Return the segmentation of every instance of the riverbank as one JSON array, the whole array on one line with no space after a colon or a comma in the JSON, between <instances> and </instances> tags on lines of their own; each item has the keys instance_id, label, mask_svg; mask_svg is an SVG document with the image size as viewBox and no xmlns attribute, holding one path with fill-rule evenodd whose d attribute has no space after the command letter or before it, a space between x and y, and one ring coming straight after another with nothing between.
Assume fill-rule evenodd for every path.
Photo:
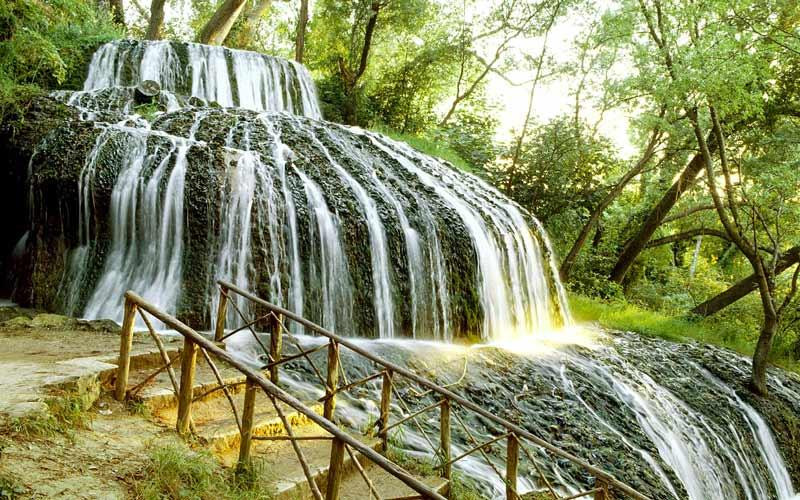
<instances>
[{"instance_id":1,"label":"riverbank","mask_svg":"<svg viewBox=\"0 0 800 500\"><path fill-rule=\"evenodd\" d=\"M715 320L715 318L697 318L673 316L650 310L620 300L608 301L574 294L569 297L571 310L575 320L579 322L593 323L607 329L635 332L645 336L664 339L673 342L686 342L695 341L705 344L709 344L730 349L744 356L752 357L757 337L759 331L743 331L740 327ZM793 358L790 354L773 354L770 360L777 366L800 375L800 360Z\"/></svg>"},{"instance_id":2,"label":"riverbank","mask_svg":"<svg viewBox=\"0 0 800 500\"><path fill-rule=\"evenodd\" d=\"M569 335L564 332L532 337L516 346L464 346L412 340L353 340L370 351L443 385L497 415L517 423L543 439L603 469L651 497L710 498L718 491L732 496L749 491L756 498L785 498L800 481L800 450L795 439L800 433L800 378L781 370L770 370L771 398L756 398L746 388L748 361L731 351L695 342L675 343L630 333L589 329ZM0 368L19 386L27 384L30 401L49 412L50 416L15 417L7 421L0 459L0 489L20 489L22 498L38 495L75 498L136 498L147 469L160 460L196 471L202 480L228 481L228 470L192 453L205 447L191 442L185 458L162 448L176 443L172 428L149 418L137 408L119 405L100 392L118 350L117 329L61 316L0 308L15 316L0 322L0 340L7 348L0 357ZM341 421L354 430L375 422L380 386L368 383L354 394L341 394L336 409ZM468 498L494 498L505 487L479 455L457 466L457 478L474 478L468 489L482 493ZM582 472L541 452L538 461L545 478L568 491L588 485ZM281 377L286 389L304 400L314 401L321 393L306 393L313 377L302 359L287 363ZM391 439L401 454L426 464L434 458L415 426L409 425ZM373 368L345 349L340 358L348 380L358 380ZM458 415L478 440L488 440L497 432L490 424L468 413ZM435 397L410 384L396 388L413 408L434 404ZM520 478L524 492L542 488L542 480L528 463ZM484 450L494 466L502 469L505 457L504 446ZM452 438L455 449L469 449L469 437L455 427ZM427 435L438 436L437 418L419 422ZM235 341L230 348L247 357L246 345ZM319 342L319 338L302 336L303 348ZM14 393L7 382L0 389L3 398ZM92 372L76 378L75 367ZM323 364L325 352L310 355ZM136 342L133 350L144 348L147 342ZM227 488L222 482L208 491Z\"/></svg>"}]
</instances>

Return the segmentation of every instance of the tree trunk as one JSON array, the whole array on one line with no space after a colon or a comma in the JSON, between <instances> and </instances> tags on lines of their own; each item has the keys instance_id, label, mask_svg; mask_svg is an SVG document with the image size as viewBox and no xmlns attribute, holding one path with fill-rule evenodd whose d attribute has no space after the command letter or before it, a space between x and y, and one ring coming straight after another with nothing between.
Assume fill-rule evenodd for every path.
<instances>
[{"instance_id":1,"label":"tree trunk","mask_svg":"<svg viewBox=\"0 0 800 500\"><path fill-rule=\"evenodd\" d=\"M301 0L296 36L295 53L296 62L303 63L304 55L305 36L308 22L308 10L309 4L308 0Z\"/></svg>"},{"instance_id":2,"label":"tree trunk","mask_svg":"<svg viewBox=\"0 0 800 500\"><path fill-rule=\"evenodd\" d=\"M768 362L768 357L772 346L773 340L778 328L779 318L765 309L763 324L753 357L753 366L751 383L751 387L754 392L761 396L768 396L768 391L766 380L766 373Z\"/></svg>"},{"instance_id":3,"label":"tree trunk","mask_svg":"<svg viewBox=\"0 0 800 500\"><path fill-rule=\"evenodd\" d=\"M702 243L702 235L697 237L696 244L689 270L689 281L693 280L696 270L700 252Z\"/></svg>"},{"instance_id":4,"label":"tree trunk","mask_svg":"<svg viewBox=\"0 0 800 500\"><path fill-rule=\"evenodd\" d=\"M253 33L264 14L271 6L273 0L258 0L243 14L244 18L240 29L237 33L237 37L236 46L242 48L251 46L253 41Z\"/></svg>"},{"instance_id":5,"label":"tree trunk","mask_svg":"<svg viewBox=\"0 0 800 500\"><path fill-rule=\"evenodd\" d=\"M345 97L342 110L342 117L343 121L346 125L355 126L357 125L357 110L358 106L357 99L358 99L356 86L351 86L346 83L345 86Z\"/></svg>"},{"instance_id":6,"label":"tree trunk","mask_svg":"<svg viewBox=\"0 0 800 500\"><path fill-rule=\"evenodd\" d=\"M372 3L371 7L372 13L368 21L365 29L364 40L357 70L354 72L349 68L343 58L340 58L338 62L340 73L344 87L345 98L343 110L342 109L343 121L348 125L358 125L357 115L358 101L358 82L367 69L372 40L381 8L381 4L376 1Z\"/></svg>"},{"instance_id":7,"label":"tree trunk","mask_svg":"<svg viewBox=\"0 0 800 500\"><path fill-rule=\"evenodd\" d=\"M758 281L755 273L737 282L726 290L695 307L690 312L695 315L706 316L712 315L751 293L758 288ZM778 262L775 271L775 275L782 273L800 261L800 246L795 246L788 250Z\"/></svg>"},{"instance_id":8,"label":"tree trunk","mask_svg":"<svg viewBox=\"0 0 800 500\"><path fill-rule=\"evenodd\" d=\"M591 214L589 220L585 223L567 255L564 259L559 270L562 281L567 281L569 277L571 270L593 227L597 224L605 210L616 198L623 190L626 185L637 175L638 175L649 162L655 152L655 148L661 135L660 131L657 129L652 132L651 137L644 154L634 167L627 172L615 185L612 189L605 197L595 208Z\"/></svg>"},{"instance_id":9,"label":"tree trunk","mask_svg":"<svg viewBox=\"0 0 800 500\"><path fill-rule=\"evenodd\" d=\"M702 154L698 152L692 159L676 181L663 196L656 206L652 209L648 216L642 224L637 234L627 242L610 275L610 280L621 284L626 274L635 260L645 248L648 242L663 220L685 192L691 187L699 174L705 167L706 163ZM713 153L716 149L717 145L713 135L708 140L708 148Z\"/></svg>"},{"instance_id":10,"label":"tree trunk","mask_svg":"<svg viewBox=\"0 0 800 500\"><path fill-rule=\"evenodd\" d=\"M233 25L240 15L246 4L247 0L225 0L218 8L210 19L202 29L199 38L200 43L215 45L221 45L229 33Z\"/></svg>"},{"instance_id":11,"label":"tree trunk","mask_svg":"<svg viewBox=\"0 0 800 500\"><path fill-rule=\"evenodd\" d=\"M164 19L164 10L165 0L152 0L150 10L150 18L146 34L146 39L151 40L158 40L162 38L162 31Z\"/></svg>"},{"instance_id":12,"label":"tree trunk","mask_svg":"<svg viewBox=\"0 0 800 500\"><path fill-rule=\"evenodd\" d=\"M123 26L125 25L124 10L124 5L123 0L109 0L109 4L112 11L113 20L114 22Z\"/></svg>"}]
</instances>

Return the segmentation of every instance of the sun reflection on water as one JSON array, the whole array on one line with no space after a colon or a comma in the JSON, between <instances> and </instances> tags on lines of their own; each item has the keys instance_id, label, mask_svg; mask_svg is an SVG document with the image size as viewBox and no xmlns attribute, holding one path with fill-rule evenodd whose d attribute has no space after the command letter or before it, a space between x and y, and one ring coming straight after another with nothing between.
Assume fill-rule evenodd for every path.
<instances>
[{"instance_id":1,"label":"sun reflection on water","mask_svg":"<svg viewBox=\"0 0 800 500\"><path fill-rule=\"evenodd\" d=\"M477 348L496 347L519 355L540 355L547 354L567 345L575 345L588 348L596 348L597 344L597 339L600 335L598 331L579 325L573 325L562 328L537 332L523 336L516 332L510 335L501 332L496 335L496 339L484 344L473 346Z\"/></svg>"}]
</instances>

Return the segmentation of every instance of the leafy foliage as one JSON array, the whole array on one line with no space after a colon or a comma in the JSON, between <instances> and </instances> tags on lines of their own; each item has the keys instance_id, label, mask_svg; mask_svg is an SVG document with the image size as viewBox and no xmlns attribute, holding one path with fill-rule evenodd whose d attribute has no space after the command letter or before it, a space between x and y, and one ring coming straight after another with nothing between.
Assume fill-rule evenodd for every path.
<instances>
[{"instance_id":1,"label":"leafy foliage","mask_svg":"<svg viewBox=\"0 0 800 500\"><path fill-rule=\"evenodd\" d=\"M492 172L491 179L510 196L534 213L545 223L553 216L569 211L588 211L596 204L603 191L603 176L613 176L618 170L618 161L611 145L606 139L594 138L582 125L576 126L570 117L559 117L549 122L537 127L526 138L521 146L518 159L513 168L509 166L515 151L513 147L505 151L496 169Z\"/></svg>"},{"instance_id":2,"label":"leafy foliage","mask_svg":"<svg viewBox=\"0 0 800 500\"><path fill-rule=\"evenodd\" d=\"M8 112L17 111L43 89L66 88L80 88L92 53L102 42L121 37L122 33L113 25L108 14L98 11L95 3L82 0L8 0L0 3L0 118Z\"/></svg>"}]
</instances>

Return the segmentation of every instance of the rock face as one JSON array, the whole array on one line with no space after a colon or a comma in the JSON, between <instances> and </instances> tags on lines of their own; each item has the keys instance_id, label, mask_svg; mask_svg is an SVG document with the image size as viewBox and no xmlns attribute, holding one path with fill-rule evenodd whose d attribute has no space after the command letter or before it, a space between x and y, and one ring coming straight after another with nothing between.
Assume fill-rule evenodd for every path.
<instances>
[{"instance_id":1,"label":"rock face","mask_svg":"<svg viewBox=\"0 0 800 500\"><path fill-rule=\"evenodd\" d=\"M595 332L596 337L573 344L534 342L525 349L459 348L440 343L418 342L376 342L359 344L380 356L443 385L495 415L515 423L535 435L603 469L653 499L790 499L800 482L800 460L797 443L800 421L800 378L775 368L768 375L770 398L755 397L745 386L750 368L750 361L728 350L697 344L678 344L621 332ZM582 470L529 443L525 445L550 483L573 493L591 488L593 479ZM337 398L337 413L344 422L361 429L377 418L380 384L376 382ZM461 477L476 482L486 498L502 498L506 487L479 453L454 468ZM407 455L435 460L436 453L415 424L409 424L391 438ZM411 412L435 403L440 397L395 376L396 397L402 397ZM480 443L504 432L495 424L457 406L454 411ZM319 386L307 363L299 362L288 365L281 381L296 392ZM343 349L342 364L347 370L347 380L357 380L375 372L373 365ZM526 456L521 456L521 491L544 490L546 484ZM417 421L435 446L439 443L439 420L435 410ZM454 415L451 428L453 445L462 451L474 446ZM496 469L503 471L506 457L502 442L485 450ZM318 366L323 366L324 352L317 355Z\"/></svg>"},{"instance_id":2,"label":"rock face","mask_svg":"<svg viewBox=\"0 0 800 500\"><path fill-rule=\"evenodd\" d=\"M214 283L223 278L341 333L370 337L475 338L522 337L568 321L564 295L556 276L547 238L535 219L481 180L381 135L320 121L310 82L302 67L256 54L186 44L115 42L97 50L83 92L61 92L38 104L25 123L45 123L28 131L23 143L8 141L18 178L26 179L26 201L15 209L28 224L16 232L16 301L88 318L120 318L123 291L131 289L197 327L209 326L217 295ZM157 81L163 90L150 103L137 106L134 97L137 78ZM224 80L208 68L226 68ZM229 325L243 322L230 310Z\"/></svg>"}]
</instances>

